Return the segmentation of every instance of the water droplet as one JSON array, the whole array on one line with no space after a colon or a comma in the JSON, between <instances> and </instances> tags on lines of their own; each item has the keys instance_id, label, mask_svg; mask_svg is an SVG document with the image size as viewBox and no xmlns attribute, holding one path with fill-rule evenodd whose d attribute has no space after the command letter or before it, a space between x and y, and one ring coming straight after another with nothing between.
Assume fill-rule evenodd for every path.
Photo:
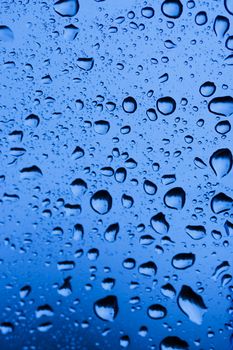
<instances>
[{"instance_id":1,"label":"water droplet","mask_svg":"<svg viewBox=\"0 0 233 350\"><path fill-rule=\"evenodd\" d=\"M144 7L143 9L142 7L141 13L143 17L148 18L152 18L154 15L154 9L151 7Z\"/></svg>"},{"instance_id":2,"label":"water droplet","mask_svg":"<svg viewBox=\"0 0 233 350\"><path fill-rule=\"evenodd\" d=\"M107 213L111 210L112 204L112 198L108 191L104 190L100 190L93 194L93 195L91 198L91 208L99 214L103 215Z\"/></svg>"},{"instance_id":3,"label":"water droplet","mask_svg":"<svg viewBox=\"0 0 233 350\"><path fill-rule=\"evenodd\" d=\"M152 227L157 233L162 234L167 234L169 229L169 225L165 218L165 216L164 214L160 212L152 217L150 221Z\"/></svg>"},{"instance_id":4,"label":"water droplet","mask_svg":"<svg viewBox=\"0 0 233 350\"><path fill-rule=\"evenodd\" d=\"M211 113L224 116L228 116L232 114L233 112L233 98L230 96L222 96L224 97L219 97L213 98L210 102L208 106Z\"/></svg>"},{"instance_id":5,"label":"water droplet","mask_svg":"<svg viewBox=\"0 0 233 350\"><path fill-rule=\"evenodd\" d=\"M194 292L189 286L185 285L183 285L179 294L178 297L177 301L180 308L188 317L191 321L199 325L201 325L203 316L207 311L207 309L201 296Z\"/></svg>"},{"instance_id":6,"label":"water droplet","mask_svg":"<svg viewBox=\"0 0 233 350\"><path fill-rule=\"evenodd\" d=\"M13 31L7 26L3 25L0 25L0 43L1 41L4 42L9 42L13 41L14 37Z\"/></svg>"},{"instance_id":7,"label":"water droplet","mask_svg":"<svg viewBox=\"0 0 233 350\"><path fill-rule=\"evenodd\" d=\"M205 11L200 11L200 12L196 14L195 19L196 24L200 26L201 26L207 23L208 20L207 15Z\"/></svg>"},{"instance_id":8,"label":"water droplet","mask_svg":"<svg viewBox=\"0 0 233 350\"><path fill-rule=\"evenodd\" d=\"M20 294L19 292L20 295L20 298L23 299L27 297L29 295L31 291L31 287L28 285L23 286L20 290Z\"/></svg>"},{"instance_id":9,"label":"water droplet","mask_svg":"<svg viewBox=\"0 0 233 350\"><path fill-rule=\"evenodd\" d=\"M122 105L123 109L126 113L134 113L136 111L137 107L137 103L135 99L132 97L130 96L125 98Z\"/></svg>"},{"instance_id":10,"label":"water droplet","mask_svg":"<svg viewBox=\"0 0 233 350\"><path fill-rule=\"evenodd\" d=\"M231 129L231 125L229 121L221 121L217 123L215 127L216 132L218 132L220 134L224 135L228 133Z\"/></svg>"},{"instance_id":11,"label":"water droplet","mask_svg":"<svg viewBox=\"0 0 233 350\"><path fill-rule=\"evenodd\" d=\"M215 174L218 178L221 178L225 176L231 171L232 167L233 159L231 151L228 149L219 149L211 155L209 163Z\"/></svg>"},{"instance_id":12,"label":"water droplet","mask_svg":"<svg viewBox=\"0 0 233 350\"><path fill-rule=\"evenodd\" d=\"M106 241L110 242L114 242L116 240L117 236L117 235L119 232L119 225L120 224L117 223L109 225L105 232L104 237Z\"/></svg>"},{"instance_id":13,"label":"water droplet","mask_svg":"<svg viewBox=\"0 0 233 350\"><path fill-rule=\"evenodd\" d=\"M84 231L84 229L82 225L80 224L75 224L74 226L73 235L73 239L77 241L79 241L83 239Z\"/></svg>"},{"instance_id":14,"label":"water droplet","mask_svg":"<svg viewBox=\"0 0 233 350\"><path fill-rule=\"evenodd\" d=\"M134 203L134 201L132 197L128 195L124 194L123 194L121 198L121 202L123 206L123 207L128 209L132 207Z\"/></svg>"},{"instance_id":15,"label":"water droplet","mask_svg":"<svg viewBox=\"0 0 233 350\"><path fill-rule=\"evenodd\" d=\"M139 266L138 270L140 274L145 276L152 277L156 274L157 270L157 267L155 263L151 261L147 261L149 262L144 263Z\"/></svg>"},{"instance_id":16,"label":"water droplet","mask_svg":"<svg viewBox=\"0 0 233 350\"><path fill-rule=\"evenodd\" d=\"M233 5L232 0L224 0L224 5L229 14L233 15Z\"/></svg>"},{"instance_id":17,"label":"water droplet","mask_svg":"<svg viewBox=\"0 0 233 350\"><path fill-rule=\"evenodd\" d=\"M152 182L148 180L145 180L143 186L145 192L149 195L155 195L157 191L157 186Z\"/></svg>"},{"instance_id":18,"label":"water droplet","mask_svg":"<svg viewBox=\"0 0 233 350\"><path fill-rule=\"evenodd\" d=\"M199 240L205 237L206 233L204 226L198 225L188 225L186 228L186 232L191 238L195 240Z\"/></svg>"},{"instance_id":19,"label":"water droplet","mask_svg":"<svg viewBox=\"0 0 233 350\"><path fill-rule=\"evenodd\" d=\"M172 259L172 266L177 269L186 269L190 267L194 264L195 260L195 255L192 253L178 253L180 254L176 254Z\"/></svg>"},{"instance_id":20,"label":"water droplet","mask_svg":"<svg viewBox=\"0 0 233 350\"><path fill-rule=\"evenodd\" d=\"M98 300L94 303L94 310L96 314L101 320L113 322L116 317L118 313L119 309L118 306L118 302L116 296L110 295L108 296Z\"/></svg>"},{"instance_id":21,"label":"water droplet","mask_svg":"<svg viewBox=\"0 0 233 350\"><path fill-rule=\"evenodd\" d=\"M78 58L77 63L78 67L82 70L86 71L90 71L93 68L94 64L94 59L92 58Z\"/></svg>"},{"instance_id":22,"label":"water droplet","mask_svg":"<svg viewBox=\"0 0 233 350\"><path fill-rule=\"evenodd\" d=\"M62 16L63 17L72 17L76 15L78 13L79 9L79 1L77 0L60 0L56 2L55 1L54 8L55 12Z\"/></svg>"},{"instance_id":23,"label":"water droplet","mask_svg":"<svg viewBox=\"0 0 233 350\"><path fill-rule=\"evenodd\" d=\"M214 213L219 214L223 212L228 211L232 208L233 199L225 194L221 192L214 196L211 201L211 208Z\"/></svg>"},{"instance_id":24,"label":"water droplet","mask_svg":"<svg viewBox=\"0 0 233 350\"><path fill-rule=\"evenodd\" d=\"M233 50L233 36L229 36L227 39L225 44L226 48L230 49L228 50Z\"/></svg>"},{"instance_id":25,"label":"water droplet","mask_svg":"<svg viewBox=\"0 0 233 350\"><path fill-rule=\"evenodd\" d=\"M189 350L189 346L187 342L176 336L168 336L163 339L160 344L160 350Z\"/></svg>"},{"instance_id":26,"label":"water droplet","mask_svg":"<svg viewBox=\"0 0 233 350\"><path fill-rule=\"evenodd\" d=\"M14 331L14 327L12 323L8 322L2 322L0 325L0 331L2 335L6 335L13 332Z\"/></svg>"},{"instance_id":27,"label":"water droplet","mask_svg":"<svg viewBox=\"0 0 233 350\"><path fill-rule=\"evenodd\" d=\"M172 114L175 110L176 108L176 104L175 100L171 97L162 97L157 100L156 105L159 112L164 115L168 115Z\"/></svg>"},{"instance_id":28,"label":"water droplet","mask_svg":"<svg viewBox=\"0 0 233 350\"><path fill-rule=\"evenodd\" d=\"M94 128L95 132L101 135L106 135L110 128L110 125L108 121L103 120L99 120L95 122L94 123Z\"/></svg>"},{"instance_id":29,"label":"water droplet","mask_svg":"<svg viewBox=\"0 0 233 350\"><path fill-rule=\"evenodd\" d=\"M79 31L79 30L75 25L71 24L65 26L63 31L63 35L65 39L65 40L69 41L73 41L76 38Z\"/></svg>"},{"instance_id":30,"label":"water droplet","mask_svg":"<svg viewBox=\"0 0 233 350\"><path fill-rule=\"evenodd\" d=\"M220 37L218 38L222 39L226 33L229 29L230 25L229 19L227 17L219 15L219 16L216 17L214 23L214 31L217 37Z\"/></svg>"},{"instance_id":31,"label":"water droplet","mask_svg":"<svg viewBox=\"0 0 233 350\"><path fill-rule=\"evenodd\" d=\"M33 166L25 168L24 168L20 170L21 176L24 179L37 179L37 178L42 176L43 175L41 169L38 167L34 165Z\"/></svg>"},{"instance_id":32,"label":"water droplet","mask_svg":"<svg viewBox=\"0 0 233 350\"><path fill-rule=\"evenodd\" d=\"M167 311L165 307L159 304L154 304L150 306L149 305L147 312L149 317L153 319L161 319L165 317L167 313Z\"/></svg>"},{"instance_id":33,"label":"water droplet","mask_svg":"<svg viewBox=\"0 0 233 350\"><path fill-rule=\"evenodd\" d=\"M124 182L127 176L127 172L125 168L121 167L122 168L118 168L115 173L115 178L117 182L122 183Z\"/></svg>"},{"instance_id":34,"label":"water droplet","mask_svg":"<svg viewBox=\"0 0 233 350\"><path fill-rule=\"evenodd\" d=\"M177 187L172 189L171 189L165 194L164 198L164 202L167 207L178 210L183 208L185 203L185 196L186 198L185 192L181 187Z\"/></svg>"},{"instance_id":35,"label":"water droplet","mask_svg":"<svg viewBox=\"0 0 233 350\"><path fill-rule=\"evenodd\" d=\"M157 114L155 110L156 109L150 108L146 111L147 116L150 121L156 121L158 119Z\"/></svg>"},{"instance_id":36,"label":"water droplet","mask_svg":"<svg viewBox=\"0 0 233 350\"><path fill-rule=\"evenodd\" d=\"M212 96L215 92L216 91L216 87L214 83L209 81L208 81L204 83L203 83L200 88L199 90L202 96L204 97L208 97Z\"/></svg>"},{"instance_id":37,"label":"water droplet","mask_svg":"<svg viewBox=\"0 0 233 350\"><path fill-rule=\"evenodd\" d=\"M175 297L176 293L176 291L174 287L169 283L166 284L161 287L161 293L165 296L171 299L173 299Z\"/></svg>"},{"instance_id":38,"label":"water droplet","mask_svg":"<svg viewBox=\"0 0 233 350\"><path fill-rule=\"evenodd\" d=\"M162 5L161 8L163 14L168 17L171 18L175 19L181 16L183 10L183 6L181 2L178 0L165 0Z\"/></svg>"},{"instance_id":39,"label":"water droplet","mask_svg":"<svg viewBox=\"0 0 233 350\"><path fill-rule=\"evenodd\" d=\"M71 190L72 192L75 197L79 197L85 194L87 190L87 185L85 181L79 178L72 181L72 182L70 186L71 186Z\"/></svg>"}]
</instances>

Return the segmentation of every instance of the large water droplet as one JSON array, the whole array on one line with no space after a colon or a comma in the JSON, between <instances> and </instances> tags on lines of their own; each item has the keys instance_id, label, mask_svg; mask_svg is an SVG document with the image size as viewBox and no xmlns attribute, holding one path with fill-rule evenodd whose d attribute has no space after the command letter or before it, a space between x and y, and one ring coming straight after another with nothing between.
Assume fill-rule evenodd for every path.
<instances>
[{"instance_id":1,"label":"large water droplet","mask_svg":"<svg viewBox=\"0 0 233 350\"><path fill-rule=\"evenodd\" d=\"M143 187L145 191L148 195L155 195L157 191L157 187L154 183L149 180L145 180L143 186Z\"/></svg>"},{"instance_id":2,"label":"large water droplet","mask_svg":"<svg viewBox=\"0 0 233 350\"><path fill-rule=\"evenodd\" d=\"M221 192L214 196L211 201L211 208L214 213L219 214L223 212L228 211L232 208L233 199L225 194Z\"/></svg>"},{"instance_id":3,"label":"large water droplet","mask_svg":"<svg viewBox=\"0 0 233 350\"><path fill-rule=\"evenodd\" d=\"M153 319L161 319L165 317L167 313L167 311L165 307L159 304L154 304L150 306L149 305L147 312L149 317Z\"/></svg>"},{"instance_id":4,"label":"large water droplet","mask_svg":"<svg viewBox=\"0 0 233 350\"><path fill-rule=\"evenodd\" d=\"M177 187L170 190L165 194L164 198L164 202L167 207L174 209L181 209L184 207L185 201L185 196L186 198L185 192L182 187Z\"/></svg>"},{"instance_id":5,"label":"large water droplet","mask_svg":"<svg viewBox=\"0 0 233 350\"><path fill-rule=\"evenodd\" d=\"M180 254L176 254L172 259L172 264L174 268L179 269L186 269L190 267L194 264L195 260L195 255L192 253L178 253Z\"/></svg>"},{"instance_id":6,"label":"large water droplet","mask_svg":"<svg viewBox=\"0 0 233 350\"><path fill-rule=\"evenodd\" d=\"M232 168L232 165L233 159L231 151L228 149L219 149L211 155L210 160L210 165L214 172L217 177L221 178L225 176L229 173Z\"/></svg>"},{"instance_id":7,"label":"large water droplet","mask_svg":"<svg viewBox=\"0 0 233 350\"><path fill-rule=\"evenodd\" d=\"M105 321L108 321L113 322L116 317L118 313L119 307L118 309L118 304L117 297L112 295L110 295L108 296L98 300L94 303L94 310L97 316L101 319Z\"/></svg>"},{"instance_id":8,"label":"large water droplet","mask_svg":"<svg viewBox=\"0 0 233 350\"><path fill-rule=\"evenodd\" d=\"M123 110L127 113L134 113L136 111L137 107L137 103L135 99L133 97L129 96L130 97L126 97L123 101L123 105L122 103Z\"/></svg>"},{"instance_id":9,"label":"large water droplet","mask_svg":"<svg viewBox=\"0 0 233 350\"><path fill-rule=\"evenodd\" d=\"M140 274L145 276L152 277L156 274L157 270L157 268L156 264L152 261L147 261L149 262L144 263L139 266L138 270Z\"/></svg>"},{"instance_id":10,"label":"large water droplet","mask_svg":"<svg viewBox=\"0 0 233 350\"><path fill-rule=\"evenodd\" d=\"M195 23L200 26L201 26L207 23L208 17L207 19L207 15L205 11L201 11L197 13L195 17Z\"/></svg>"},{"instance_id":11,"label":"large water droplet","mask_svg":"<svg viewBox=\"0 0 233 350\"><path fill-rule=\"evenodd\" d=\"M85 194L87 190L87 185L85 181L79 178L72 181L72 182L70 186L71 186L71 190L74 196L77 197L81 196Z\"/></svg>"},{"instance_id":12,"label":"large water droplet","mask_svg":"<svg viewBox=\"0 0 233 350\"><path fill-rule=\"evenodd\" d=\"M94 64L94 60L93 58L89 58L86 57L82 58L78 58L77 63L78 67L83 70L88 71L89 71L93 68Z\"/></svg>"},{"instance_id":13,"label":"large water droplet","mask_svg":"<svg viewBox=\"0 0 233 350\"><path fill-rule=\"evenodd\" d=\"M151 7L144 7L143 9L142 7L141 13L143 17L148 18L152 18L154 15L154 9Z\"/></svg>"},{"instance_id":14,"label":"large water droplet","mask_svg":"<svg viewBox=\"0 0 233 350\"><path fill-rule=\"evenodd\" d=\"M171 18L175 19L181 16L183 10L183 6L181 2L178 0L165 0L162 5L161 8L163 14L168 17Z\"/></svg>"},{"instance_id":15,"label":"large water droplet","mask_svg":"<svg viewBox=\"0 0 233 350\"><path fill-rule=\"evenodd\" d=\"M186 232L191 238L195 240L199 240L205 237L206 233L204 226L198 225L188 225L186 228Z\"/></svg>"},{"instance_id":16,"label":"large water droplet","mask_svg":"<svg viewBox=\"0 0 233 350\"><path fill-rule=\"evenodd\" d=\"M0 43L1 41L4 42L8 42L13 41L14 37L13 31L7 26L3 25L0 25Z\"/></svg>"},{"instance_id":17,"label":"large water droplet","mask_svg":"<svg viewBox=\"0 0 233 350\"><path fill-rule=\"evenodd\" d=\"M99 120L95 122L94 123L94 129L97 134L103 135L107 134L108 130L109 132L110 126L110 125L108 121L103 120Z\"/></svg>"},{"instance_id":18,"label":"large water droplet","mask_svg":"<svg viewBox=\"0 0 233 350\"><path fill-rule=\"evenodd\" d=\"M104 190L100 190L93 194L93 195L91 198L91 208L99 214L103 215L107 213L111 210L112 204L112 198L108 191Z\"/></svg>"},{"instance_id":19,"label":"large water droplet","mask_svg":"<svg viewBox=\"0 0 233 350\"><path fill-rule=\"evenodd\" d=\"M209 81L206 82L201 85L201 86L199 90L202 96L205 97L209 97L214 94L215 90L216 92L216 87L214 83Z\"/></svg>"},{"instance_id":20,"label":"large water droplet","mask_svg":"<svg viewBox=\"0 0 233 350\"><path fill-rule=\"evenodd\" d=\"M162 234L167 234L167 233L169 229L169 225L165 218L165 216L164 214L160 212L152 217L150 221L152 227L157 233Z\"/></svg>"},{"instance_id":21,"label":"large water droplet","mask_svg":"<svg viewBox=\"0 0 233 350\"><path fill-rule=\"evenodd\" d=\"M69 41L73 41L76 38L79 31L79 30L75 25L71 24L70 24L66 26L65 25L63 32L64 38Z\"/></svg>"},{"instance_id":22,"label":"large water droplet","mask_svg":"<svg viewBox=\"0 0 233 350\"><path fill-rule=\"evenodd\" d=\"M233 4L232 0L224 0L224 5L229 14L233 15Z\"/></svg>"},{"instance_id":23,"label":"large water droplet","mask_svg":"<svg viewBox=\"0 0 233 350\"><path fill-rule=\"evenodd\" d=\"M229 19L227 17L219 15L219 16L216 17L214 23L214 31L217 37L221 38L219 39L223 38L226 33L229 29L230 25Z\"/></svg>"},{"instance_id":24,"label":"large water droplet","mask_svg":"<svg viewBox=\"0 0 233 350\"><path fill-rule=\"evenodd\" d=\"M228 116L232 114L233 112L233 98L230 96L223 96L221 97L217 97L212 99L209 104L208 107L210 112L214 114L225 116Z\"/></svg>"},{"instance_id":25,"label":"large water droplet","mask_svg":"<svg viewBox=\"0 0 233 350\"><path fill-rule=\"evenodd\" d=\"M157 108L160 113L164 115L169 115L173 113L174 112L176 108L176 104L175 100L171 97L166 96L168 97L163 97L158 99L156 103Z\"/></svg>"},{"instance_id":26,"label":"large water droplet","mask_svg":"<svg viewBox=\"0 0 233 350\"><path fill-rule=\"evenodd\" d=\"M229 121L225 120L227 121L221 121L216 124L215 128L216 132L218 132L220 134L224 135L228 133L231 129L231 125Z\"/></svg>"},{"instance_id":27,"label":"large water droplet","mask_svg":"<svg viewBox=\"0 0 233 350\"><path fill-rule=\"evenodd\" d=\"M189 286L183 285L179 294L178 297L177 301L180 308L188 317L191 321L199 325L203 322L202 321L203 316L207 311L207 309L201 296L194 292Z\"/></svg>"},{"instance_id":28,"label":"large water droplet","mask_svg":"<svg viewBox=\"0 0 233 350\"><path fill-rule=\"evenodd\" d=\"M161 341L160 346L160 350L189 350L189 346L187 342L176 336L168 336Z\"/></svg>"},{"instance_id":29,"label":"large water droplet","mask_svg":"<svg viewBox=\"0 0 233 350\"><path fill-rule=\"evenodd\" d=\"M119 231L119 225L120 224L117 223L109 225L105 232L104 237L106 241L110 242L114 242L116 239L117 235Z\"/></svg>"},{"instance_id":30,"label":"large water droplet","mask_svg":"<svg viewBox=\"0 0 233 350\"><path fill-rule=\"evenodd\" d=\"M77 0L59 0L54 4L54 8L55 12L64 17L71 17L75 16L78 13L79 9L79 1Z\"/></svg>"}]
</instances>

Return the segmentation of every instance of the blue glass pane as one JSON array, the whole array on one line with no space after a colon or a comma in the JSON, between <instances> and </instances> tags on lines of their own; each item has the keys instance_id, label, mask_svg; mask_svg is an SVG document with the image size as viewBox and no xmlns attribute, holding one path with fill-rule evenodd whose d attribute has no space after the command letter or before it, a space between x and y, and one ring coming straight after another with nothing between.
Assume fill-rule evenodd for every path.
<instances>
[{"instance_id":1,"label":"blue glass pane","mask_svg":"<svg viewBox=\"0 0 233 350\"><path fill-rule=\"evenodd\" d=\"M232 266L233 209L232 151L233 143L231 125L233 110L233 5L231 0L196 1L190 0L156 0L152 1L124 0L19 0L2 0L0 4L0 64L1 68L0 113L0 350L91 350L95 349L170 350L227 350L233 347Z\"/></svg>"}]
</instances>

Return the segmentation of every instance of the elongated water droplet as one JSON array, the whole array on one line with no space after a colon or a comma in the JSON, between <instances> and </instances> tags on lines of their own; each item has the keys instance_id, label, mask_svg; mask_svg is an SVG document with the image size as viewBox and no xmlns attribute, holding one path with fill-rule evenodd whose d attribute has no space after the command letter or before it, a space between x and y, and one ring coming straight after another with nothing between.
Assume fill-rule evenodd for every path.
<instances>
[{"instance_id":1,"label":"elongated water droplet","mask_svg":"<svg viewBox=\"0 0 233 350\"><path fill-rule=\"evenodd\" d=\"M203 315L207 312L207 309L201 296L194 292L189 286L185 285L183 285L179 294L178 297L177 301L180 308L188 317L191 321L199 325L202 324Z\"/></svg>"}]
</instances>

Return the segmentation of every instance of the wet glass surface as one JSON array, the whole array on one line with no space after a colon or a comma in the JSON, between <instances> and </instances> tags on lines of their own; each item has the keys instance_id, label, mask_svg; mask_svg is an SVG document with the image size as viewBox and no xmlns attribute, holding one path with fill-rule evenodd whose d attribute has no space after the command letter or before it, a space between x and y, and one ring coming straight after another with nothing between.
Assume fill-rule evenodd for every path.
<instances>
[{"instance_id":1,"label":"wet glass surface","mask_svg":"<svg viewBox=\"0 0 233 350\"><path fill-rule=\"evenodd\" d=\"M0 55L1 75L0 98L0 350L100 349L167 350L227 350L232 348L232 242L233 230L232 151L233 143L231 125L233 110L233 3L229 0L197 1L166 0L146 2L135 0L60 0L56 1L2 0L0 6Z\"/></svg>"}]
</instances>

